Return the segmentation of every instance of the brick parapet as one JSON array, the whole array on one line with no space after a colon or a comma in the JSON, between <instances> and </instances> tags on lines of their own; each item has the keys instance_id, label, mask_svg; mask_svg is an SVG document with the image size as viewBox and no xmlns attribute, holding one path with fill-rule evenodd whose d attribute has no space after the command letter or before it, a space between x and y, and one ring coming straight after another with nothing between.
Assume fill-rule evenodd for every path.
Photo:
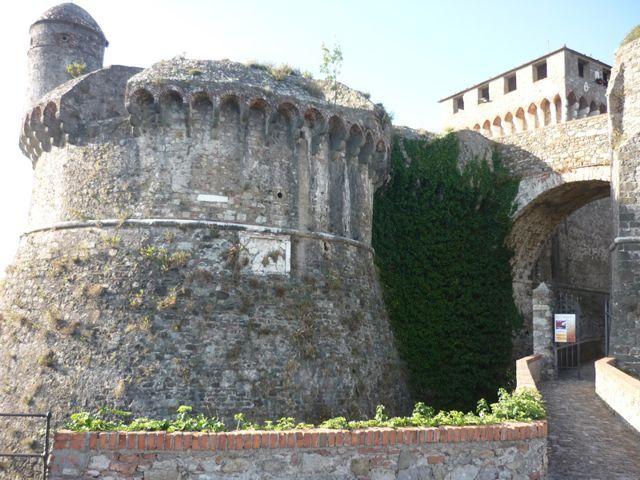
<instances>
[{"instance_id":1,"label":"brick parapet","mask_svg":"<svg viewBox=\"0 0 640 480\"><path fill-rule=\"evenodd\" d=\"M53 453L70 450L84 451L97 450L175 451L200 450L214 451L262 449L291 449L349 447L389 447L430 443L484 442L499 441L513 441L547 437L547 421L536 421L531 423L518 422L490 425L468 426L446 426L427 428L376 428L353 430L320 430L261 431L257 430L226 432L88 432L57 431L54 436Z\"/></svg>"}]
</instances>

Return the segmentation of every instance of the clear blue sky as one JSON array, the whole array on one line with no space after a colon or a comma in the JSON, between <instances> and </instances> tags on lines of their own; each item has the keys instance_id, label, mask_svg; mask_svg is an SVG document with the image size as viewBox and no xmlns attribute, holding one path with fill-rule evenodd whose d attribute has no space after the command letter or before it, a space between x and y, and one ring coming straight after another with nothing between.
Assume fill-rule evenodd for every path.
<instances>
[{"instance_id":1,"label":"clear blue sky","mask_svg":"<svg viewBox=\"0 0 640 480\"><path fill-rule=\"evenodd\" d=\"M640 21L640 0L452 1L343 1L236 0L232 1L176 0L86 0L75 2L95 16L110 42L104 63L147 66L159 60L181 54L194 58L270 61L289 64L318 75L321 44L339 42L345 55L341 81L371 94L374 101L383 103L394 115L395 123L436 131L440 129L440 111L436 100L564 45L608 63L612 63L614 50L626 33ZM24 92L28 27L42 12L57 2L30 0L11 4L11 10L5 13L0 32L5 108L0 120L0 149L3 159L0 177L0 223L0 266L11 259L18 233L25 225L30 185L30 165L16 147Z\"/></svg>"}]
</instances>

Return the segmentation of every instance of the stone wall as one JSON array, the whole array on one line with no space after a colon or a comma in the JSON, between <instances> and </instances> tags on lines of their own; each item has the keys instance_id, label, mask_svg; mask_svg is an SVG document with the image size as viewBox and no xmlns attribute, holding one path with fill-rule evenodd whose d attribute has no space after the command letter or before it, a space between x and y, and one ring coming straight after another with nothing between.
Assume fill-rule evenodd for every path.
<instances>
[{"instance_id":1,"label":"stone wall","mask_svg":"<svg viewBox=\"0 0 640 480\"><path fill-rule=\"evenodd\" d=\"M638 291L640 291L640 183L638 175L640 152L640 41L635 40L621 46L616 53L616 63L609 88L610 118L612 150L612 181L614 232L614 245L612 251L612 305L611 352L620 366L640 374L640 311L638 307Z\"/></svg>"},{"instance_id":2,"label":"stone wall","mask_svg":"<svg viewBox=\"0 0 640 480\"><path fill-rule=\"evenodd\" d=\"M269 432L253 431L212 434L167 433L82 433L58 432L55 436L50 467L52 480L101 478L114 480L138 478L159 480L218 479L389 479L429 478L459 480L498 478L542 479L546 477L547 467L546 437L548 428L545 421L529 424L518 423L490 426L385 429Z\"/></svg>"},{"instance_id":3,"label":"stone wall","mask_svg":"<svg viewBox=\"0 0 640 480\"><path fill-rule=\"evenodd\" d=\"M317 421L342 414L356 419L372 415L380 402L399 415L410 408L406 382L382 300L370 246L372 195L387 171L390 125L384 112L361 95L345 88L338 105L325 101L320 86L294 75L278 81L266 70L234 63L174 59L145 70L123 67L101 69L58 87L30 109L23 122L20 145L35 167L29 230L22 236L15 262L9 267L0 297L2 358L0 365L0 410L24 409L51 410L58 422L75 411L115 405L141 416L167 417L182 403L229 421L236 412L258 420L293 415L301 421Z\"/></svg>"},{"instance_id":4,"label":"stone wall","mask_svg":"<svg viewBox=\"0 0 640 480\"><path fill-rule=\"evenodd\" d=\"M609 357L596 361L595 366L596 377L595 380L595 389L597 394L619 415L623 418L634 428L640 433L640 380L629 375L616 368L614 358Z\"/></svg>"},{"instance_id":5,"label":"stone wall","mask_svg":"<svg viewBox=\"0 0 640 480\"><path fill-rule=\"evenodd\" d=\"M603 275L606 254L603 248L609 236L607 227L606 200L580 213L572 214L591 202L609 195L610 167L607 115L597 116L545 127L535 131L525 132L496 139L497 148L508 169L521 178L513 227L508 241L515 251L512 265L514 281L514 296L525 322L521 333L515 341L516 357L532 352L531 327L531 291L537 281L553 280L546 274L536 275L536 264L540 258L549 259L550 248L548 240L554 231L562 232L560 224L567 219L568 231L575 232L560 237L562 242L561 261L567 266L565 282L573 287L601 289L607 275ZM598 318L599 304L588 308L594 312L590 317ZM590 237L586 230L595 227L599 231ZM592 272L586 281L581 275L587 270ZM539 272L548 271L539 263ZM584 237L579 233L585 231Z\"/></svg>"}]
</instances>

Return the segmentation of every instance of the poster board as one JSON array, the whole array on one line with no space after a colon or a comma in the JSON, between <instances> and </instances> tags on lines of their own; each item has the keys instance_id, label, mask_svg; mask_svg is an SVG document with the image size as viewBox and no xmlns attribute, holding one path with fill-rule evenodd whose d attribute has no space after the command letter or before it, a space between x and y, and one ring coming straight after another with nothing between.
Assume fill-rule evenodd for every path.
<instances>
[{"instance_id":1,"label":"poster board","mask_svg":"<svg viewBox=\"0 0 640 480\"><path fill-rule=\"evenodd\" d=\"M576 343L576 314L554 314L554 339L556 343Z\"/></svg>"}]
</instances>

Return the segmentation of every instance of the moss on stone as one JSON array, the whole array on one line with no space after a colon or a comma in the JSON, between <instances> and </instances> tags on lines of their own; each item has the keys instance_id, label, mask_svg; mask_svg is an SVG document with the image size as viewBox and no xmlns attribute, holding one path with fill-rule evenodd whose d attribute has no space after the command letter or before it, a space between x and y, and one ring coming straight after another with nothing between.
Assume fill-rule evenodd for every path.
<instances>
[{"instance_id":1,"label":"moss on stone","mask_svg":"<svg viewBox=\"0 0 640 480\"><path fill-rule=\"evenodd\" d=\"M627 44L640 38L640 25L637 25L627 34L621 43L621 47Z\"/></svg>"}]
</instances>

